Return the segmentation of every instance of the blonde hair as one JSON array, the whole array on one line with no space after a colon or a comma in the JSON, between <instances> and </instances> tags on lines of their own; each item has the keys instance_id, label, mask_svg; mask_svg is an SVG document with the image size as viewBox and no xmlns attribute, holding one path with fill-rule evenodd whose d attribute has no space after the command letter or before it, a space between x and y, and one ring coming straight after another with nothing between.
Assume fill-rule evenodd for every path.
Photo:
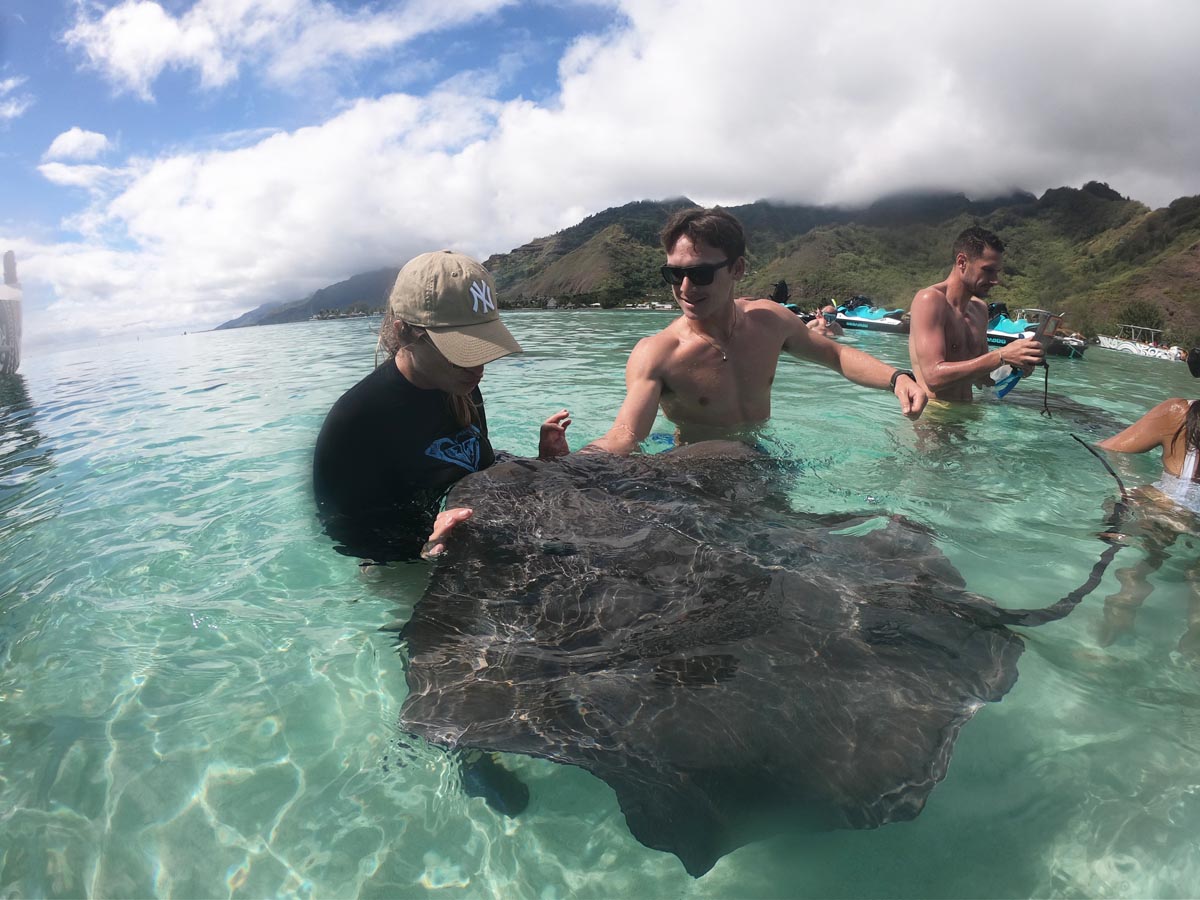
<instances>
[{"instance_id":1,"label":"blonde hair","mask_svg":"<svg viewBox=\"0 0 1200 900\"><path fill-rule=\"evenodd\" d=\"M394 360L397 355L422 338L426 332L422 328L419 334L415 329L420 328L397 318L390 307L384 313L375 352L375 365L379 365L380 352L383 351L386 360ZM478 406L469 395L447 394L449 409L460 426L465 428L479 421ZM398 330L395 326L398 321L401 326Z\"/></svg>"}]
</instances>

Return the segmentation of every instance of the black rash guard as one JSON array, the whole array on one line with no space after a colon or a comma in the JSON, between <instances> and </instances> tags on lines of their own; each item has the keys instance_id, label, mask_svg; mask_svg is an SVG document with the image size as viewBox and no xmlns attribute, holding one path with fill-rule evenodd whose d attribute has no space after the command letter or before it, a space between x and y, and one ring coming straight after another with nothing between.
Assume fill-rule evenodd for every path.
<instances>
[{"instance_id":1,"label":"black rash guard","mask_svg":"<svg viewBox=\"0 0 1200 900\"><path fill-rule=\"evenodd\" d=\"M390 358L348 391L331 407L318 437L313 462L313 484L319 514L338 552L378 562L415 559L430 533L443 496L453 484L467 474L491 466L495 454L488 439L482 397L477 387L470 396L476 407L475 421L465 428L459 424L451 410L449 395L439 390L422 390L409 383Z\"/></svg>"}]
</instances>

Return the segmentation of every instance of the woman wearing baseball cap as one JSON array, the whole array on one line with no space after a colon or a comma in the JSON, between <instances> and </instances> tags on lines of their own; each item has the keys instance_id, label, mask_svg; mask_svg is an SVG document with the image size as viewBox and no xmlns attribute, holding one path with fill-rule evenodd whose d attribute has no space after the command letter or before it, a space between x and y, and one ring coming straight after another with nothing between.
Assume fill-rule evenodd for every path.
<instances>
[{"instance_id":1,"label":"woman wearing baseball cap","mask_svg":"<svg viewBox=\"0 0 1200 900\"><path fill-rule=\"evenodd\" d=\"M1141 453L1162 448L1163 476L1154 485L1135 488L1131 493L1140 512L1130 531L1139 537L1145 556L1133 566L1119 569L1116 573L1122 589L1106 598L1100 636L1102 646L1111 643L1122 633L1132 629L1134 616L1153 588L1147 578L1171 556L1169 552L1180 534L1194 534L1195 514L1200 514L1200 400L1173 398L1158 404L1125 430L1099 443L1099 447L1110 452ZM1188 629L1178 643L1180 651L1193 657L1200 656L1200 562L1188 564L1188 581L1192 594L1188 614ZM1193 348L1186 357L1192 377L1200 377L1200 349Z\"/></svg>"},{"instance_id":2,"label":"woman wearing baseball cap","mask_svg":"<svg viewBox=\"0 0 1200 900\"><path fill-rule=\"evenodd\" d=\"M443 497L457 480L494 463L480 385L485 364L522 349L499 318L494 280L479 263L461 254L443 250L420 255L403 266L391 291L378 342L386 360L334 403L318 436L313 467L314 489L321 517L341 552L374 562L416 558L419 554L436 556L449 529L472 514L468 508L437 513ZM570 421L564 409L542 424L539 456L549 458L568 453L565 431Z\"/></svg>"}]
</instances>

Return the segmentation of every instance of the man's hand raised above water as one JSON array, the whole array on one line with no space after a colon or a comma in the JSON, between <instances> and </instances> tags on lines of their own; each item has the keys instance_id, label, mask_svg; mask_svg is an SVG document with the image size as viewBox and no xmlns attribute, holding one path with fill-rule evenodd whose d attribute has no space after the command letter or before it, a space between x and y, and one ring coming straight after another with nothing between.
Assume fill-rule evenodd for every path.
<instances>
[{"instance_id":1,"label":"man's hand raised above water","mask_svg":"<svg viewBox=\"0 0 1200 900\"><path fill-rule=\"evenodd\" d=\"M541 425L539 443L539 459L548 460L567 455L570 451L566 435L566 429L571 423L569 410L564 409L547 418Z\"/></svg>"}]
</instances>

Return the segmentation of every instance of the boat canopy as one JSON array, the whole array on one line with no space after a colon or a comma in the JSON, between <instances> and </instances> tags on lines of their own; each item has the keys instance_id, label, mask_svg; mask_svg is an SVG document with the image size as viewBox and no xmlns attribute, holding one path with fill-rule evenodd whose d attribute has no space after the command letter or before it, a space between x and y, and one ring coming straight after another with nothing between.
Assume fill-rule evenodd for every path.
<instances>
[{"instance_id":1,"label":"boat canopy","mask_svg":"<svg viewBox=\"0 0 1200 900\"><path fill-rule=\"evenodd\" d=\"M1118 337L1144 343L1151 343L1158 342L1158 336L1162 334L1163 330L1127 324L1118 324Z\"/></svg>"},{"instance_id":2,"label":"boat canopy","mask_svg":"<svg viewBox=\"0 0 1200 900\"><path fill-rule=\"evenodd\" d=\"M1035 308L1024 308L1017 311L1017 317L1024 318L1028 321L1036 322L1041 320L1042 317L1052 316L1056 316L1061 319L1066 314L1054 314L1048 310Z\"/></svg>"}]
</instances>

